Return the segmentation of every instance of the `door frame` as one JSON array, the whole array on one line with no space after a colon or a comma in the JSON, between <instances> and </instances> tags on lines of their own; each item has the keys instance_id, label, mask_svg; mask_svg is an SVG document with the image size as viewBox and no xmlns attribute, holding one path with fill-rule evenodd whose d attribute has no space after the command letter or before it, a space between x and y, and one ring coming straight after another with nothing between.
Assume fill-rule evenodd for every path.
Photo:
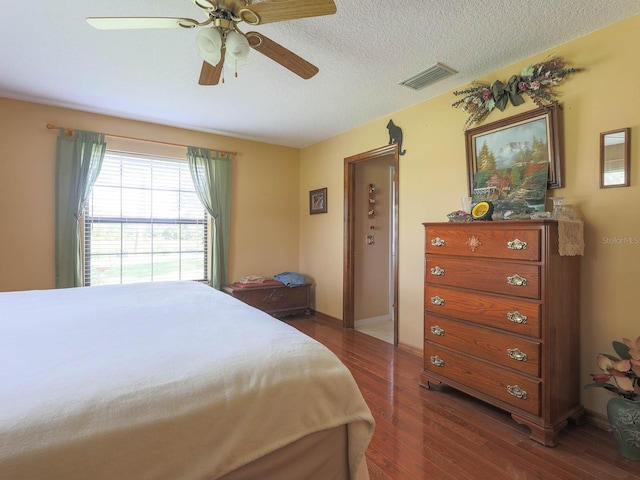
<instances>
[{"instance_id":1,"label":"door frame","mask_svg":"<svg viewBox=\"0 0 640 480\"><path fill-rule=\"evenodd\" d=\"M393 280L393 306L392 304L394 323L394 345L398 343L398 322L399 318L398 303L398 236L399 160L398 145L395 143L344 158L344 214L343 277L343 327L353 329L355 325L354 314L354 283L355 273L354 269L355 261L355 197L356 193L355 188L356 164L386 156L393 156L394 180L396 186L392 200L392 207L395 212L396 221L392 226L394 243L391 247L395 253L392 270Z\"/></svg>"}]
</instances>

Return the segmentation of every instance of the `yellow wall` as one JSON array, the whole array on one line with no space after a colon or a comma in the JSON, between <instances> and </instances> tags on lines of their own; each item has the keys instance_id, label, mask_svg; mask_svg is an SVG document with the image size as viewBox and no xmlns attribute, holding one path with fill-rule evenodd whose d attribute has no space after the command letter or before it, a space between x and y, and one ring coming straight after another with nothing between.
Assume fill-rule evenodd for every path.
<instances>
[{"instance_id":1,"label":"yellow wall","mask_svg":"<svg viewBox=\"0 0 640 480\"><path fill-rule=\"evenodd\" d=\"M237 155L233 161L231 243L229 255L229 279L234 282L244 275L256 274L268 277L285 270L297 270L299 251L298 196L299 150L204 133L0 98L0 291L53 288L55 283L54 228L56 131L46 129L47 123L63 126L165 142L237 151ZM186 148L168 147L146 142L130 142L107 137L107 147L157 154L184 156Z\"/></svg>"},{"instance_id":2,"label":"yellow wall","mask_svg":"<svg viewBox=\"0 0 640 480\"><path fill-rule=\"evenodd\" d=\"M611 340L640 335L640 323L636 309L638 285L640 281L640 115L640 90L637 85L640 74L636 48L640 41L640 15L492 73L483 80L490 83L498 79L505 81L527 65L545 60L549 56L561 56L571 67L583 67L585 71L569 76L559 88L564 109L564 188L551 191L551 196L564 196L565 202L579 206L586 224L586 251L582 261L581 286L581 372L576 372L585 384L596 367L595 358L599 351L612 353ZM405 155L400 157L399 178L399 342L421 350L423 334L423 221L446 221L446 214L461 207L460 198L468 192L463 127L467 114L450 106L458 97L448 93L307 148L301 152L300 189L301 202L308 190L328 186L329 214L310 216L300 209L301 269L313 272L316 289L316 310L342 318L343 158L385 145L388 140L386 125L390 117L403 129ZM631 126L632 150L631 188L599 189L599 133ZM588 409L603 412L609 393L599 390L583 391L583 402ZM491 122L534 108L529 99L525 105L491 113L485 122Z\"/></svg>"}]
</instances>

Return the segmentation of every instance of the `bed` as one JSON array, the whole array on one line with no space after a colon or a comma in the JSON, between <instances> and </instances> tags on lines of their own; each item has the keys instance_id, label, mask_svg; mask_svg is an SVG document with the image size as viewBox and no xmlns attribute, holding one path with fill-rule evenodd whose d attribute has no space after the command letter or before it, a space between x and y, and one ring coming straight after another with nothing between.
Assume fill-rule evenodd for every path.
<instances>
[{"instance_id":1,"label":"bed","mask_svg":"<svg viewBox=\"0 0 640 480\"><path fill-rule=\"evenodd\" d=\"M184 479L368 479L365 451L374 431L374 420L350 372L330 350L288 325L225 294L197 282L164 282L0 293L0 477L4 480L75 479L107 480Z\"/></svg>"}]
</instances>

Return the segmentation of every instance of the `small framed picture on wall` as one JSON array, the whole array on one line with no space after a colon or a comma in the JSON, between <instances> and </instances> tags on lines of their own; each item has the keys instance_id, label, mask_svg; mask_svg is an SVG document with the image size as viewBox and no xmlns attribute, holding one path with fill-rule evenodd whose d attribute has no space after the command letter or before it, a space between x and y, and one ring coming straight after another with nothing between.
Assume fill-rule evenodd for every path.
<instances>
[{"instance_id":1,"label":"small framed picture on wall","mask_svg":"<svg viewBox=\"0 0 640 480\"><path fill-rule=\"evenodd\" d=\"M322 188L320 189L312 190L309 192L309 196L310 214L327 213L327 188Z\"/></svg>"}]
</instances>

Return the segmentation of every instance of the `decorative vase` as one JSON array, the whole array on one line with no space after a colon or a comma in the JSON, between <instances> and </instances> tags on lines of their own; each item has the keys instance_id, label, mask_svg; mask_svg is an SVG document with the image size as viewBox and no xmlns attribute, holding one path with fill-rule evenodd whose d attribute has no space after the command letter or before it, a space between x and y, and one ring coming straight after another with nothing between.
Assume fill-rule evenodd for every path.
<instances>
[{"instance_id":1,"label":"decorative vase","mask_svg":"<svg viewBox=\"0 0 640 480\"><path fill-rule=\"evenodd\" d=\"M633 401L620 397L616 397L609 400L607 404L607 412L610 425L612 431L616 442L619 453L625 458L636 461L640 461L640 401Z\"/></svg>"}]
</instances>

